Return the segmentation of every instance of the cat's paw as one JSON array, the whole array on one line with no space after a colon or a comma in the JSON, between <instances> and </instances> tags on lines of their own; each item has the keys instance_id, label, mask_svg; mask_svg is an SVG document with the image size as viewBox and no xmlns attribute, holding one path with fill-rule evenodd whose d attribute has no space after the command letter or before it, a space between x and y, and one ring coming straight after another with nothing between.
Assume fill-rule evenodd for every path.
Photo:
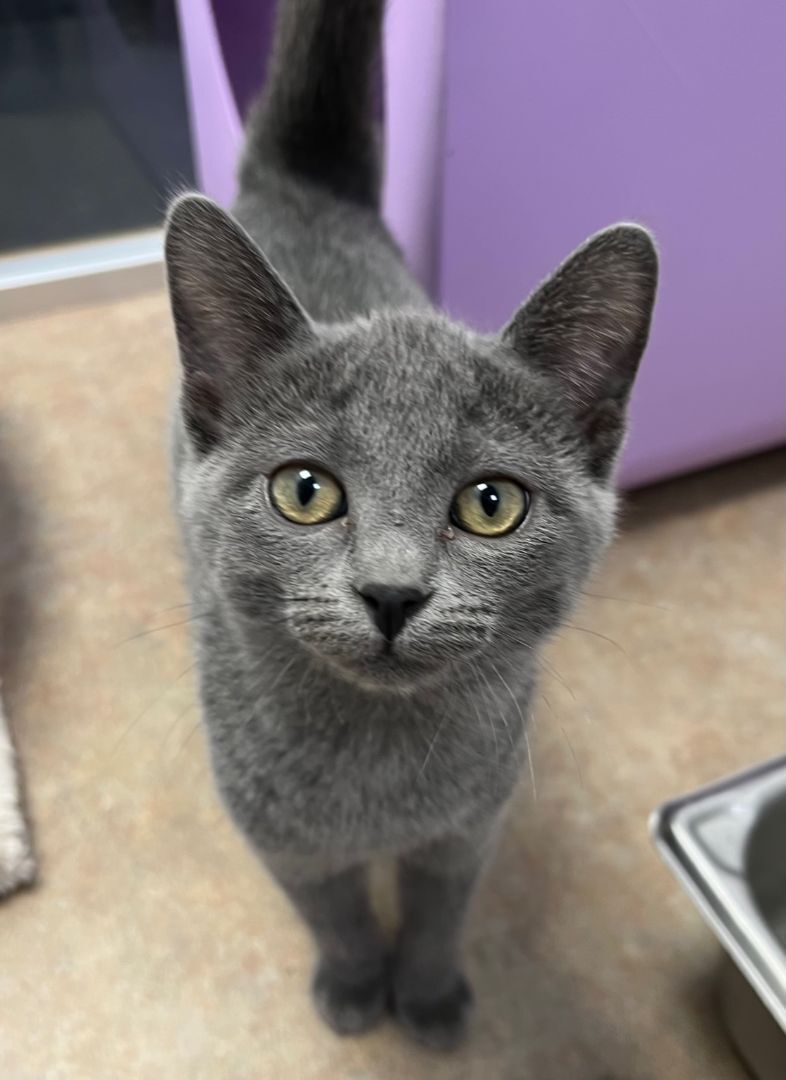
<instances>
[{"instance_id":1,"label":"cat's paw","mask_svg":"<svg viewBox=\"0 0 786 1080\"><path fill-rule=\"evenodd\" d=\"M35 863L25 836L15 829L6 835L0 833L0 897L32 882L35 875Z\"/></svg>"},{"instance_id":2,"label":"cat's paw","mask_svg":"<svg viewBox=\"0 0 786 1080\"><path fill-rule=\"evenodd\" d=\"M425 997L420 994L410 996L394 989L393 1009L396 1016L410 1036L420 1044L432 1049L446 1051L456 1049L465 1038L473 1002L473 995L470 985L462 975L457 974L455 982L449 990L433 997Z\"/></svg>"},{"instance_id":3,"label":"cat's paw","mask_svg":"<svg viewBox=\"0 0 786 1080\"><path fill-rule=\"evenodd\" d=\"M312 992L317 1010L326 1023L339 1035L355 1035L367 1031L378 1023L386 1013L387 986L384 972L360 981L350 981L338 975L324 964L320 964L316 972L312 988Z\"/></svg>"}]
</instances>

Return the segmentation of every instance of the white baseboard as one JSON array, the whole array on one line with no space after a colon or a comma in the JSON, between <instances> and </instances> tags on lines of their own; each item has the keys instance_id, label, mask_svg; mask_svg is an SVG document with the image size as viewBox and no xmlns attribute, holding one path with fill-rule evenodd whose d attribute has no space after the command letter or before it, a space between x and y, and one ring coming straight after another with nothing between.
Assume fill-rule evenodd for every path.
<instances>
[{"instance_id":1,"label":"white baseboard","mask_svg":"<svg viewBox=\"0 0 786 1080\"><path fill-rule=\"evenodd\" d=\"M130 233L84 242L37 249L0 256L0 319L7 320L44 312L64 306L83 305L110 299L117 299L162 288L164 284L163 265L163 232L155 229Z\"/></svg>"}]
</instances>

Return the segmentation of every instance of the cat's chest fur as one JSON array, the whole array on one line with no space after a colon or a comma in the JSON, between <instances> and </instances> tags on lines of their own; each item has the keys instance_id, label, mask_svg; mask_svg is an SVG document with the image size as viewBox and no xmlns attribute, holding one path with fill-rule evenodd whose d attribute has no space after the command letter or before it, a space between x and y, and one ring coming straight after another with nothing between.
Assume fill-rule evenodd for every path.
<instances>
[{"instance_id":1,"label":"cat's chest fur","mask_svg":"<svg viewBox=\"0 0 786 1080\"><path fill-rule=\"evenodd\" d=\"M209 660L204 705L213 765L222 794L234 817L262 848L272 853L286 851L305 855L329 852L344 855L399 851L456 830L467 831L487 826L512 787L520 770L522 735L518 709L504 710L501 701L474 700L455 689L434 689L408 697L372 698L352 688L311 681L307 689L295 670L285 685L275 685L275 672L254 681L237 670L217 681ZM218 684L228 688L217 694Z\"/></svg>"}]
</instances>

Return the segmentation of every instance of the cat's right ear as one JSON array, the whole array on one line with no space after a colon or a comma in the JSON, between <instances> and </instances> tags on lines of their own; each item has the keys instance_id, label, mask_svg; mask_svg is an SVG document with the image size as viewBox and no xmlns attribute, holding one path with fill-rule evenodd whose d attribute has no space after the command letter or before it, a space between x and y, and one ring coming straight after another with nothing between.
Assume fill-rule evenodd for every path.
<instances>
[{"instance_id":1,"label":"cat's right ear","mask_svg":"<svg viewBox=\"0 0 786 1080\"><path fill-rule=\"evenodd\" d=\"M589 239L526 301L503 332L503 340L527 362L555 378L555 396L580 423L589 453L590 468L597 477L607 477L616 459L624 433L627 401L648 336L657 285L658 259L652 236L638 225L620 224L604 230Z\"/></svg>"},{"instance_id":2,"label":"cat's right ear","mask_svg":"<svg viewBox=\"0 0 786 1080\"><path fill-rule=\"evenodd\" d=\"M170 299L183 371L182 405L185 424L197 448L206 452L220 441L224 425L231 414L233 399L240 397L254 375L263 375L267 362L299 341L309 341L314 333L310 320L286 284L244 230L216 204L202 196L190 195L179 198L170 209L166 230L165 253Z\"/></svg>"}]
</instances>

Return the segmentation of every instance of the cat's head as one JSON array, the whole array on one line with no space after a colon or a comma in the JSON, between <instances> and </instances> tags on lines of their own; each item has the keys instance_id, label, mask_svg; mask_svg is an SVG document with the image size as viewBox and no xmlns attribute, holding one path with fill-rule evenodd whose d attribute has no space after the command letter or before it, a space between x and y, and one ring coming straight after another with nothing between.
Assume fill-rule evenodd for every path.
<instances>
[{"instance_id":1,"label":"cat's head","mask_svg":"<svg viewBox=\"0 0 786 1080\"><path fill-rule=\"evenodd\" d=\"M614 504L611 475L624 432L627 400L648 333L657 275L656 251L646 230L623 224L592 237L543 284L496 336L476 334L431 311L383 312L342 325L316 325L242 228L206 198L185 197L171 211L167 236L169 285L183 371L180 408L190 451L181 482L188 535L213 594L236 618L254 649L255 630L273 627L356 682L403 691L483 659L502 663L518 650L534 649L560 621L613 530Z\"/></svg>"}]
</instances>

